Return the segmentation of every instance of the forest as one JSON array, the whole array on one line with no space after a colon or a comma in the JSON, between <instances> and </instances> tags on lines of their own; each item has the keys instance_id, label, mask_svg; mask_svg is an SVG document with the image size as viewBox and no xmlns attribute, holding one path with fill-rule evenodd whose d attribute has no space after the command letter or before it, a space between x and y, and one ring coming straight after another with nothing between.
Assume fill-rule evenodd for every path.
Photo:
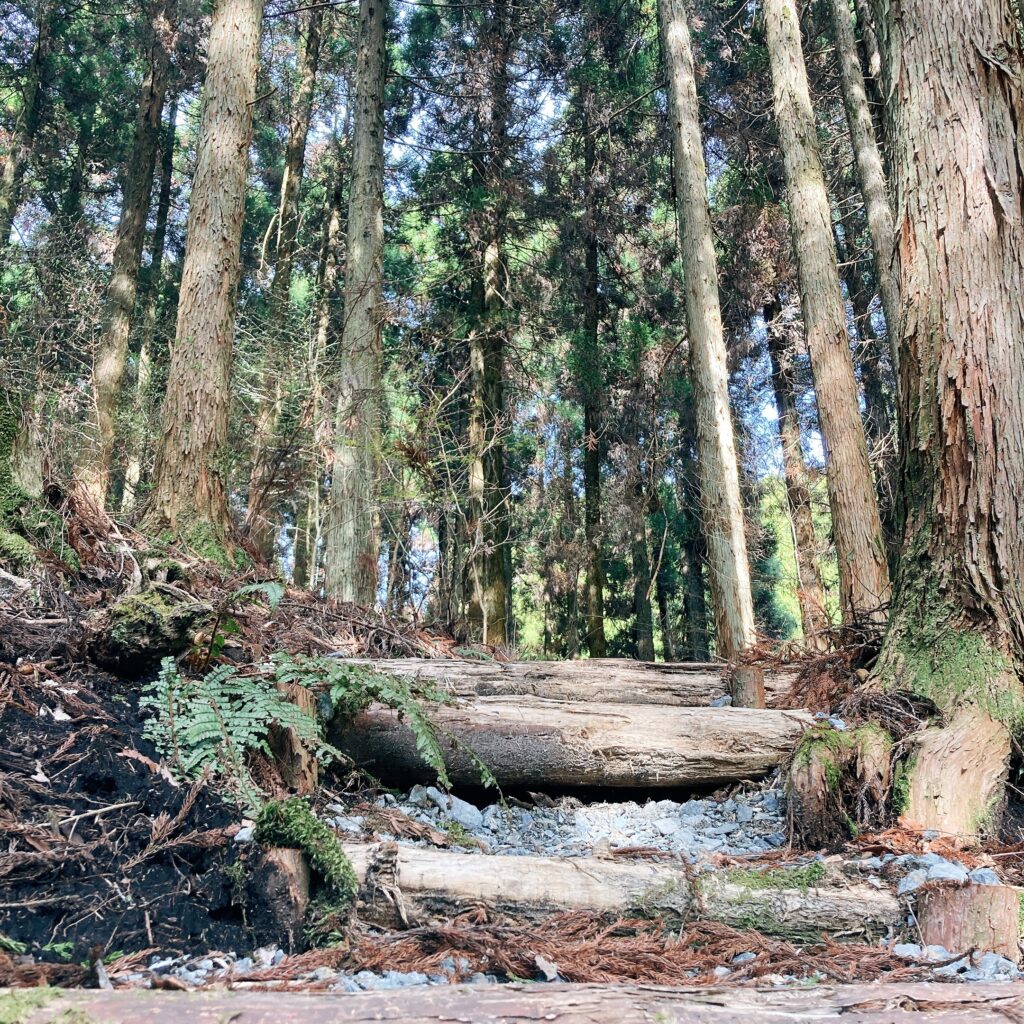
<instances>
[{"instance_id":1,"label":"forest","mask_svg":"<svg viewBox=\"0 0 1024 1024\"><path fill-rule=\"evenodd\" d=\"M1024 22L1013 0L0 0L0 987L0 1023L138 1018L153 987L173 1018L195 1013L194 989L227 1017L492 1021L826 1020L1004 1020L1024 1006L1011 982L1024 979L1024 130Z\"/></svg>"}]
</instances>

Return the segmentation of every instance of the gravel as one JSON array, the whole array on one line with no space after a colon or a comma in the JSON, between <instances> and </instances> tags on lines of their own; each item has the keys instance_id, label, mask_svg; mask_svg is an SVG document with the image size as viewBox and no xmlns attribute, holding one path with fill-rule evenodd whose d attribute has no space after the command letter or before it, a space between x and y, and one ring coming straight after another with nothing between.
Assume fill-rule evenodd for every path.
<instances>
[{"instance_id":1,"label":"gravel","mask_svg":"<svg viewBox=\"0 0 1024 1024\"><path fill-rule=\"evenodd\" d=\"M582 804L574 798L563 798L550 807L525 807L494 804L481 808L431 787L416 786L401 799L382 797L383 805L396 807L415 820L443 831L457 825L461 831L460 840L476 840L480 846L467 851L522 856L590 856L596 849L642 847L683 855L692 863L713 852L737 855L760 853L785 845L785 802L780 791L775 789L739 794L722 801L710 797L679 802L670 799ZM350 832L353 818L342 805L331 805L329 823Z\"/></svg>"}]
</instances>

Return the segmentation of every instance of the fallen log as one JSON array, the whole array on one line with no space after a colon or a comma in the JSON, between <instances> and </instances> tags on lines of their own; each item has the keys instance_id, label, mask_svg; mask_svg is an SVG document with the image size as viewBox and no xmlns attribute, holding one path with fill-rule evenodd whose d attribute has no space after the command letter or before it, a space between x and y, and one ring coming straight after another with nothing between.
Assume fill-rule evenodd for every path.
<instances>
[{"instance_id":1,"label":"fallen log","mask_svg":"<svg viewBox=\"0 0 1024 1024\"><path fill-rule=\"evenodd\" d=\"M190 1024L197 1020L219 1021L236 1020L243 1024L368 1024L388 1020L411 1024L439 1024L443 1021L487 1021L496 1024L528 1024L556 1020L561 1024L651 1024L658 1021L675 1024L815 1024L840 1020L849 1024L1004 1024L1018 1013L1020 997L1014 985L957 985L926 983L796 986L780 988L718 987L682 988L648 985L583 985L519 983L504 985L448 985L342 995L332 992L243 991L165 992L157 994L143 990L43 990L32 1001L31 1024L51 1024L71 1020L91 1020L117 1024L131 1024L157 1016L163 1024Z\"/></svg>"},{"instance_id":2,"label":"fallen log","mask_svg":"<svg viewBox=\"0 0 1024 1024\"><path fill-rule=\"evenodd\" d=\"M562 661L501 662L446 659L416 659L358 660L353 663L371 666L378 670L431 682L452 696L472 698L478 696L530 696L577 702L706 706L730 692L725 665L716 663L646 663L623 659L589 659ZM787 696L799 669L783 668L765 673L766 702L769 707L783 708L788 706Z\"/></svg>"},{"instance_id":3,"label":"fallen log","mask_svg":"<svg viewBox=\"0 0 1024 1024\"><path fill-rule=\"evenodd\" d=\"M805 713L733 708L692 708L590 703L570 703L525 696L516 698L482 697L437 709L432 715L441 732L454 741L446 757L450 779L457 784L480 784L479 767L465 747L482 760L502 786L554 787L667 788L713 785L762 777L783 762L813 719ZM360 765L391 779L433 781L433 774L419 754L414 734L393 710L375 705L335 732L334 742Z\"/></svg>"},{"instance_id":4,"label":"fallen log","mask_svg":"<svg viewBox=\"0 0 1024 1024\"><path fill-rule=\"evenodd\" d=\"M818 941L824 932L835 938L874 938L897 926L902 917L900 905L893 893L837 876L820 877L806 865L763 872L746 869L695 874L679 861L627 861L593 858L551 858L478 855L388 844L345 844L344 848L361 882L359 917L385 927L413 927L451 919L474 909L530 921L558 912L581 911L619 916L663 917L670 921L709 920L785 938Z\"/></svg>"}]
</instances>

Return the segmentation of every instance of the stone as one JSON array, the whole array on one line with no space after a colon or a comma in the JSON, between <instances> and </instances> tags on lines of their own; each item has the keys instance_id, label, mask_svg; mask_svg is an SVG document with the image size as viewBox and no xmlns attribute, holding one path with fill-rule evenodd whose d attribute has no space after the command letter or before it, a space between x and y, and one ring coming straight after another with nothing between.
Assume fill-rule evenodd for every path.
<instances>
[{"instance_id":1,"label":"stone","mask_svg":"<svg viewBox=\"0 0 1024 1024\"><path fill-rule=\"evenodd\" d=\"M966 884L969 877L967 870L963 866L947 861L933 866L927 870L927 881L931 882L938 881L949 882L957 884Z\"/></svg>"},{"instance_id":2,"label":"stone","mask_svg":"<svg viewBox=\"0 0 1024 1024\"><path fill-rule=\"evenodd\" d=\"M729 968L724 966L719 966L714 969L713 973L715 977L721 980L730 976L731 972Z\"/></svg>"},{"instance_id":3,"label":"stone","mask_svg":"<svg viewBox=\"0 0 1024 1024\"><path fill-rule=\"evenodd\" d=\"M778 848L784 846L786 842L786 838L784 834L778 832L774 832L764 836L765 840L771 847Z\"/></svg>"},{"instance_id":4,"label":"stone","mask_svg":"<svg viewBox=\"0 0 1024 1024\"><path fill-rule=\"evenodd\" d=\"M907 873L899 882L897 886L897 895L905 895L910 893L921 887L928 879L928 873L925 869L918 868Z\"/></svg>"},{"instance_id":5,"label":"stone","mask_svg":"<svg viewBox=\"0 0 1024 1024\"><path fill-rule=\"evenodd\" d=\"M654 823L655 827L662 836L668 836L674 833L679 828L679 823L677 819L666 817L657 819Z\"/></svg>"},{"instance_id":6,"label":"stone","mask_svg":"<svg viewBox=\"0 0 1024 1024\"><path fill-rule=\"evenodd\" d=\"M731 962L736 965L746 963L756 959L756 954L752 952L744 952L737 954L733 957Z\"/></svg>"},{"instance_id":7,"label":"stone","mask_svg":"<svg viewBox=\"0 0 1024 1024\"><path fill-rule=\"evenodd\" d=\"M983 867L975 869L969 873L969 878L971 882L980 885L988 885L993 886L1002 884L999 877L995 871L990 868Z\"/></svg>"},{"instance_id":8,"label":"stone","mask_svg":"<svg viewBox=\"0 0 1024 1024\"><path fill-rule=\"evenodd\" d=\"M476 806L455 796L450 796L450 806L448 812L451 818L470 831L474 831L483 827L483 814Z\"/></svg>"},{"instance_id":9,"label":"stone","mask_svg":"<svg viewBox=\"0 0 1024 1024\"><path fill-rule=\"evenodd\" d=\"M249 956L235 961L233 965L233 972L237 974L242 974L250 972L254 969L254 962Z\"/></svg>"},{"instance_id":10,"label":"stone","mask_svg":"<svg viewBox=\"0 0 1024 1024\"><path fill-rule=\"evenodd\" d=\"M919 944L909 943L901 943L895 945L892 950L893 954L899 957L907 959L917 959L921 957L922 952L922 948Z\"/></svg>"},{"instance_id":11,"label":"stone","mask_svg":"<svg viewBox=\"0 0 1024 1024\"><path fill-rule=\"evenodd\" d=\"M754 817L753 809L747 805L742 805L738 807L736 814L737 822L745 824L751 822Z\"/></svg>"},{"instance_id":12,"label":"stone","mask_svg":"<svg viewBox=\"0 0 1024 1024\"><path fill-rule=\"evenodd\" d=\"M431 806L431 801L428 795L426 787L418 784L414 786L405 799L405 802L421 808L427 808Z\"/></svg>"},{"instance_id":13,"label":"stone","mask_svg":"<svg viewBox=\"0 0 1024 1024\"><path fill-rule=\"evenodd\" d=\"M719 708L731 706L732 702L732 695L725 695L715 700L711 701L709 706L713 708Z\"/></svg>"},{"instance_id":14,"label":"stone","mask_svg":"<svg viewBox=\"0 0 1024 1024\"><path fill-rule=\"evenodd\" d=\"M254 838L254 826L244 826L235 833L232 841L239 844L245 844L253 842Z\"/></svg>"},{"instance_id":15,"label":"stone","mask_svg":"<svg viewBox=\"0 0 1024 1024\"><path fill-rule=\"evenodd\" d=\"M704 806L701 801L693 800L689 800L681 806L680 810L684 817L703 817L704 813Z\"/></svg>"}]
</instances>

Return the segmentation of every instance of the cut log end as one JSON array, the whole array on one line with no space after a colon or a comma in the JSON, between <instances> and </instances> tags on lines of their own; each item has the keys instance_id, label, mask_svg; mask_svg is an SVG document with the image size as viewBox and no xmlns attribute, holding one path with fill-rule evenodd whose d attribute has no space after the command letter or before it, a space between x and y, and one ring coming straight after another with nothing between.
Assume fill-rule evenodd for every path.
<instances>
[{"instance_id":1,"label":"cut log end","mask_svg":"<svg viewBox=\"0 0 1024 1024\"><path fill-rule=\"evenodd\" d=\"M1016 962L1020 956L1021 892L1013 887L994 885L945 886L927 889L919 898L916 914L924 943L939 945L949 950L960 951L975 949L1000 953Z\"/></svg>"},{"instance_id":2,"label":"cut log end","mask_svg":"<svg viewBox=\"0 0 1024 1024\"><path fill-rule=\"evenodd\" d=\"M275 935L279 944L290 952L297 952L306 949L304 930L306 914L309 907L311 879L309 866L303 853L296 849L276 847L265 851L251 877L247 902L250 909L250 917L255 928L262 933Z\"/></svg>"}]
</instances>

